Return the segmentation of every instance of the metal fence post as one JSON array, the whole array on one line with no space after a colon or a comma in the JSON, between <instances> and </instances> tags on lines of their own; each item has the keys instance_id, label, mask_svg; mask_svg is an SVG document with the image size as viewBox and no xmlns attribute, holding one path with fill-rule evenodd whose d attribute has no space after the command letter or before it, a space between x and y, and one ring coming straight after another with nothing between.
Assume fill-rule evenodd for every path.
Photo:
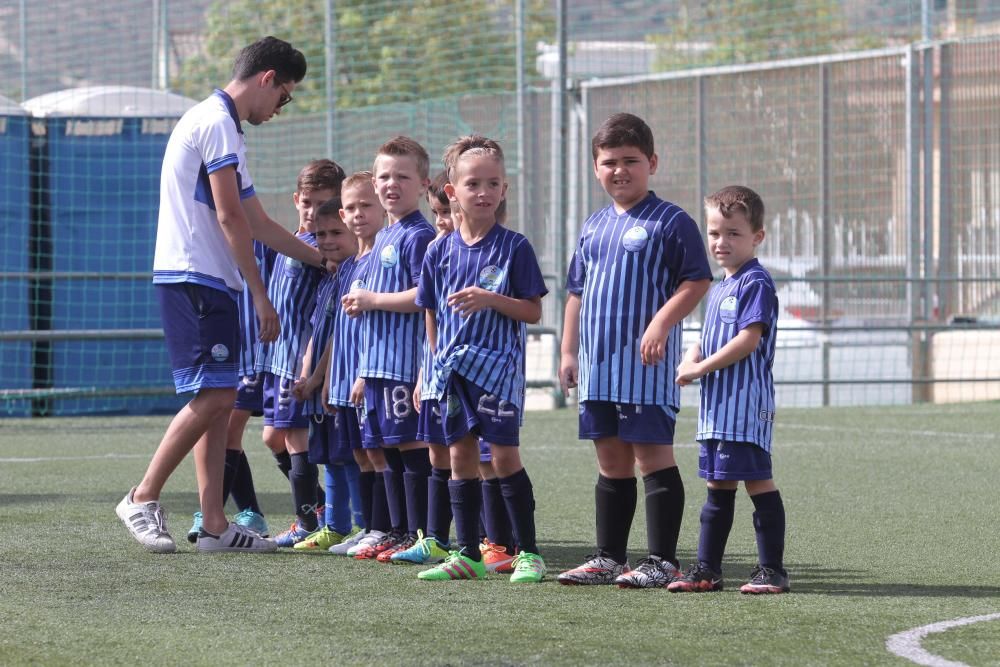
<instances>
[{"instance_id":1,"label":"metal fence post","mask_svg":"<svg viewBox=\"0 0 1000 667\"><path fill-rule=\"evenodd\" d=\"M822 236L821 243L820 272L824 279L821 286L820 323L825 328L831 324L830 294L831 256L832 234L829 213L829 144L830 140L829 121L829 92L828 65L821 62L818 66L819 90L819 126L818 193L819 197L818 208ZM829 335L824 331L821 338L821 359L822 405L826 406L830 404L830 376L831 372Z\"/></svg>"}]
</instances>

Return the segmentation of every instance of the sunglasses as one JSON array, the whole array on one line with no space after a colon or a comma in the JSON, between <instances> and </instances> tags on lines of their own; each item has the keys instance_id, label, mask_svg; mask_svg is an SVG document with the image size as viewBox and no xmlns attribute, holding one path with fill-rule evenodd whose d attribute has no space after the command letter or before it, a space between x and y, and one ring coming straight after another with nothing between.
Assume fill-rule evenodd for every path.
<instances>
[{"instance_id":1,"label":"sunglasses","mask_svg":"<svg viewBox=\"0 0 1000 667\"><path fill-rule=\"evenodd\" d=\"M281 85L282 94L278 102L278 108L281 108L293 101L292 95L288 93L284 85Z\"/></svg>"}]
</instances>

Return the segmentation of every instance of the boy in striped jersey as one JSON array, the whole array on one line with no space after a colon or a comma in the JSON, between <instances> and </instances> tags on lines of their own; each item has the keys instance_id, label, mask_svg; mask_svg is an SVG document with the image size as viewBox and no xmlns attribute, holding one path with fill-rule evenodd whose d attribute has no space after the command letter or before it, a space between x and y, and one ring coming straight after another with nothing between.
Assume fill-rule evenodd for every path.
<instances>
[{"instance_id":1,"label":"boy in striped jersey","mask_svg":"<svg viewBox=\"0 0 1000 667\"><path fill-rule=\"evenodd\" d=\"M481 439L491 444L492 458L520 549L511 578L512 583L541 581L546 571L536 543L533 487L519 457L519 432L524 395L525 322L537 322L541 316L541 299L547 292L533 249L527 239L497 223L497 210L507 190L502 150L496 142L476 135L459 138L450 148L448 194L461 208L461 227L432 245L424 261L416 303L426 309L428 335L434 355L432 371L422 403L421 422L432 419L435 406L443 419L440 428L449 447L452 478L448 485L455 525L457 547L442 564L417 574L423 580L479 579L487 575L478 544L482 489L479 472Z\"/></svg>"},{"instance_id":2,"label":"boy in striped jersey","mask_svg":"<svg viewBox=\"0 0 1000 667\"><path fill-rule=\"evenodd\" d=\"M309 416L305 412L303 403L295 399L292 390L294 382L301 375L303 358L311 332L309 320L315 301L316 290L324 270L306 266L292 258L279 255L275 258L268 286L268 294L278 313L281 326L280 336L271 344L259 344L256 362L258 372L264 372L264 441L278 461L279 469L286 473L290 483L296 518L291 527L274 538L280 547L291 547L318 528L317 509L326 503L317 490L318 474L316 466L308 461ZM341 167L332 161L323 159L310 162L299 173L293 199L299 218L297 238L315 247L316 211L327 201L339 196L344 173Z\"/></svg>"},{"instance_id":3,"label":"boy in striped jersey","mask_svg":"<svg viewBox=\"0 0 1000 667\"><path fill-rule=\"evenodd\" d=\"M578 386L580 439L593 439L600 471L595 490L597 549L582 565L558 575L562 584L615 584L621 587L664 587L679 575L676 547L684 505L684 488L673 454L674 423L679 406L679 389L672 380L681 357L681 321L691 312L710 286L711 272L697 225L680 207L659 198L647 188L658 162L651 130L645 122L632 114L618 113L605 120L591 141L595 176L614 201L586 220L568 274L560 379L564 391ZM635 464L643 475L649 555L630 571L627 562L627 543L637 501Z\"/></svg>"},{"instance_id":4,"label":"boy in striped jersey","mask_svg":"<svg viewBox=\"0 0 1000 667\"><path fill-rule=\"evenodd\" d=\"M366 446L379 445L386 457L385 484L393 531L385 539L355 557L375 557L386 563L396 550L409 548L415 543L418 531L426 531L428 482L431 468L427 447L417 436L417 416L412 399L424 335L424 322L415 300L422 262L428 244L434 237L434 229L418 209L428 183L429 159L424 148L410 137L397 136L378 148L373 170L373 184L380 203L388 215L389 225L376 235L365 289L358 289L345 296L344 305L348 315L361 316L359 376L352 393L352 402L359 403L362 396L367 409L363 427ZM403 482L402 495L397 482L401 477Z\"/></svg>"},{"instance_id":5,"label":"boy in striped jersey","mask_svg":"<svg viewBox=\"0 0 1000 667\"><path fill-rule=\"evenodd\" d=\"M705 199L707 231L710 251L726 275L710 292L700 344L692 346L677 370L676 383L684 386L701 377L701 391L697 438L700 443L699 476L707 480L707 498L702 510L697 563L691 565L683 577L667 586L671 592L698 592L723 589L721 562L734 517L735 494L741 480L755 508L753 518L759 561L741 592L748 594L789 592L789 580L783 565L785 514L781 496L772 479L771 448L775 406L772 371L775 349L778 303L773 279L755 258L755 249L764 239L764 203L754 191L742 186L728 186Z\"/></svg>"}]
</instances>

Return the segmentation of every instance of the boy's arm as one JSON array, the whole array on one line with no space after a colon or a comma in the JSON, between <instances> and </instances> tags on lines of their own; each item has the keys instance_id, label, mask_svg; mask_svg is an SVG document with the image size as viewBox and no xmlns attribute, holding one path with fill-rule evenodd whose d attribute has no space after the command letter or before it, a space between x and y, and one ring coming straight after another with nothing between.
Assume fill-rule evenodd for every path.
<instances>
[{"instance_id":1,"label":"boy's arm","mask_svg":"<svg viewBox=\"0 0 1000 667\"><path fill-rule=\"evenodd\" d=\"M561 345L561 358L559 372L559 381L564 394L568 393L568 389L577 387L579 367L579 325L581 305L581 295L570 293L567 298L564 316L564 326Z\"/></svg>"},{"instance_id":2,"label":"boy's arm","mask_svg":"<svg viewBox=\"0 0 1000 667\"><path fill-rule=\"evenodd\" d=\"M453 293L447 298L448 305L455 309L461 316L468 317L473 313L486 308L490 308L512 319L532 324L537 323L541 318L542 312L540 296L525 299L511 297L486 290L479 287L471 286Z\"/></svg>"},{"instance_id":3,"label":"boy's arm","mask_svg":"<svg viewBox=\"0 0 1000 667\"><path fill-rule=\"evenodd\" d=\"M378 310L405 313L416 313L423 309L415 303L418 287L414 287L400 292L376 292L360 289L352 292L344 297L344 305L349 315L355 316L365 311Z\"/></svg>"},{"instance_id":4,"label":"boy's arm","mask_svg":"<svg viewBox=\"0 0 1000 667\"><path fill-rule=\"evenodd\" d=\"M257 197L253 196L242 201L242 205L245 212L253 237L281 254L317 267L322 267L321 257L317 249L301 241L281 225L267 215Z\"/></svg>"},{"instance_id":5,"label":"boy's arm","mask_svg":"<svg viewBox=\"0 0 1000 667\"><path fill-rule=\"evenodd\" d=\"M296 399L303 400L313 392L315 388L311 386L312 374L307 370L312 367L313 347L313 337L310 335L302 361L302 369L299 377L295 382L292 392Z\"/></svg>"},{"instance_id":6,"label":"boy's arm","mask_svg":"<svg viewBox=\"0 0 1000 667\"><path fill-rule=\"evenodd\" d=\"M708 290L711 283L710 279L702 280L688 280L681 283L673 294L654 316L643 335L640 345L641 360L644 365L650 365L658 363L664 359L665 355L667 338L672 327L693 311L698 303Z\"/></svg>"},{"instance_id":7,"label":"boy's arm","mask_svg":"<svg viewBox=\"0 0 1000 667\"><path fill-rule=\"evenodd\" d=\"M696 356L692 355L690 351L678 368L676 380L678 384L690 384L693 380L704 376L712 372L728 367L750 355L757 346L762 336L764 327L763 323L756 322L739 331L736 336L708 358L700 359L700 345Z\"/></svg>"},{"instance_id":8,"label":"boy's arm","mask_svg":"<svg viewBox=\"0 0 1000 667\"><path fill-rule=\"evenodd\" d=\"M266 287L262 281L253 251L252 231L240 200L235 168L221 168L209 174L209 182L216 207L217 219L252 298L259 324L259 340L265 343L275 341L280 331L280 326L277 313L268 298Z\"/></svg>"}]
</instances>

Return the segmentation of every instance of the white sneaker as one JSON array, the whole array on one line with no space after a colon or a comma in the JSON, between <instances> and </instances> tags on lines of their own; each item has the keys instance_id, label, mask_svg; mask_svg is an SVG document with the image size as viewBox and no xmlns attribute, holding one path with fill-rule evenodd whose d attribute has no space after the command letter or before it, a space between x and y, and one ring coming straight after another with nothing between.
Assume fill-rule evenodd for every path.
<instances>
[{"instance_id":1,"label":"white sneaker","mask_svg":"<svg viewBox=\"0 0 1000 667\"><path fill-rule=\"evenodd\" d=\"M358 532L339 543L331 546L328 550L331 554L338 555L348 555L350 549L356 546L364 539L367 534L364 530L359 530Z\"/></svg>"},{"instance_id":2,"label":"white sneaker","mask_svg":"<svg viewBox=\"0 0 1000 667\"><path fill-rule=\"evenodd\" d=\"M133 537L146 549L155 553L176 553L176 543L167 531L165 513L159 502L153 501L136 504L133 500L134 486L119 503L116 508L116 513L126 526Z\"/></svg>"},{"instance_id":3,"label":"white sneaker","mask_svg":"<svg viewBox=\"0 0 1000 667\"><path fill-rule=\"evenodd\" d=\"M350 547L346 553L347 556L353 557L362 549L369 546L374 546L377 542L385 537L387 534L381 531L373 530L366 533L363 538L358 541L354 546Z\"/></svg>"},{"instance_id":4,"label":"white sneaker","mask_svg":"<svg viewBox=\"0 0 1000 667\"><path fill-rule=\"evenodd\" d=\"M243 526L230 522L225 530L220 536L216 537L202 533L197 539L197 551L204 553L233 552L268 553L277 551L277 544L272 540L264 538L257 533Z\"/></svg>"}]
</instances>

